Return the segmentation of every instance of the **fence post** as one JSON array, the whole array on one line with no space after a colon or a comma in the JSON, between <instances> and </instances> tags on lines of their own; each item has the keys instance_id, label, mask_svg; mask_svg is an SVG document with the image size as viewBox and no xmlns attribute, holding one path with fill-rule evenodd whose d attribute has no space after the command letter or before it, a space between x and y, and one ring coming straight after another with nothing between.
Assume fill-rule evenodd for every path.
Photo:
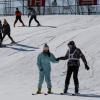
<instances>
[{"instance_id":1,"label":"fence post","mask_svg":"<svg viewBox=\"0 0 100 100\"><path fill-rule=\"evenodd\" d=\"M24 4L24 0L23 1L23 16L24 14L24 6L25 8Z\"/></svg>"}]
</instances>

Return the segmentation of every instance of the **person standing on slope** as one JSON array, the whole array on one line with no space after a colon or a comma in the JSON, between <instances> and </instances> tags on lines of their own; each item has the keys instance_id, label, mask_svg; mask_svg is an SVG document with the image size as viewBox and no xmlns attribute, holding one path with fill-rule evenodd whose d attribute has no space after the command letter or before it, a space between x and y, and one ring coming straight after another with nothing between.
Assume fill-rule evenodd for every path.
<instances>
[{"instance_id":1,"label":"person standing on slope","mask_svg":"<svg viewBox=\"0 0 100 100\"><path fill-rule=\"evenodd\" d=\"M23 26L25 26L24 22L22 21L21 14L22 16L21 10L20 12L18 8L16 8L16 13L15 11L16 18L14 22L14 26L15 28L15 24L16 24L18 20L22 23Z\"/></svg>"},{"instance_id":2,"label":"person standing on slope","mask_svg":"<svg viewBox=\"0 0 100 100\"><path fill-rule=\"evenodd\" d=\"M30 13L29 11L28 16L28 17L31 16L29 22L29 28L31 25L31 23L33 19L34 19L37 24L37 26L40 26L40 24L38 20L37 19L37 14L34 8L29 8Z\"/></svg>"},{"instance_id":3,"label":"person standing on slope","mask_svg":"<svg viewBox=\"0 0 100 100\"><path fill-rule=\"evenodd\" d=\"M86 58L85 57L81 50L78 48L76 46L74 41L70 41L68 44L69 49L64 57L60 57L56 59L57 61L62 60L67 60L68 58L68 61L67 66L68 66L66 78L65 83L65 87L63 92L66 93L67 93L68 88L70 81L70 79L73 72L73 77L75 88L75 94L79 93L79 84L78 75L80 63L79 59L81 58L85 65L85 69L89 70L89 66L87 64Z\"/></svg>"},{"instance_id":4,"label":"person standing on slope","mask_svg":"<svg viewBox=\"0 0 100 100\"><path fill-rule=\"evenodd\" d=\"M37 63L39 70L39 78L38 89L37 94L41 94L41 90L44 79L44 77L47 84L48 92L49 94L52 93L51 90L52 87L51 82L51 66L50 62L56 63L59 61L56 61L56 59L54 55L49 51L49 47L46 43L43 48L43 52L39 54L37 59Z\"/></svg>"},{"instance_id":5,"label":"person standing on slope","mask_svg":"<svg viewBox=\"0 0 100 100\"><path fill-rule=\"evenodd\" d=\"M11 31L10 26L7 21L8 20L4 19L4 23L2 29L3 35L2 40L3 42L3 40L7 34L8 36L12 42L10 43L15 43L15 42L12 37L11 38L10 31Z\"/></svg>"},{"instance_id":6,"label":"person standing on slope","mask_svg":"<svg viewBox=\"0 0 100 100\"><path fill-rule=\"evenodd\" d=\"M2 45L2 24L0 19L0 48Z\"/></svg>"}]
</instances>

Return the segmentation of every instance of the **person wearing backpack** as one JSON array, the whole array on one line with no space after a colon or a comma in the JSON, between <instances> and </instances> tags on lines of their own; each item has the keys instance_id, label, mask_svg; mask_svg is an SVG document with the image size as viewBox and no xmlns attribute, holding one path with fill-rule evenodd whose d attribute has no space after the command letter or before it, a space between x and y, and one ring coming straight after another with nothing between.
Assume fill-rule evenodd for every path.
<instances>
[{"instance_id":1,"label":"person wearing backpack","mask_svg":"<svg viewBox=\"0 0 100 100\"><path fill-rule=\"evenodd\" d=\"M70 79L73 72L73 77L75 88L75 94L78 94L79 92L79 84L78 75L80 63L79 59L81 58L85 65L85 69L88 70L89 70L89 66L88 65L85 57L81 50L78 48L76 46L74 41L70 41L68 44L69 49L66 54L65 56L61 57L59 57L56 59L57 61L62 60L68 60L67 64L68 68L67 69L67 73L65 83L65 87L63 92L66 93L67 93L70 81Z\"/></svg>"}]
</instances>

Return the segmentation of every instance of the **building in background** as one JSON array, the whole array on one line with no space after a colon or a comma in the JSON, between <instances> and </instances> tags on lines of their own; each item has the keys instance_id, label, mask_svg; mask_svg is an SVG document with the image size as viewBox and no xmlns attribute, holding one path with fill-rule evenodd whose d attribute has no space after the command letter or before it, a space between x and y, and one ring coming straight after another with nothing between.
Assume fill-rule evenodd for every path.
<instances>
[{"instance_id":1,"label":"building in background","mask_svg":"<svg viewBox=\"0 0 100 100\"><path fill-rule=\"evenodd\" d=\"M85 14L85 13L89 15L92 14L96 14L98 10L97 11L98 6L97 8L98 4L98 1L96 0L77 0L77 3L78 7L77 8L80 14L81 13Z\"/></svg>"},{"instance_id":2,"label":"building in background","mask_svg":"<svg viewBox=\"0 0 100 100\"><path fill-rule=\"evenodd\" d=\"M36 10L38 14L42 15L46 14L44 15L59 14L100 14L100 0L0 0L0 15L14 15L14 13L17 6L21 11L22 13L23 11L23 15L27 15L28 11L29 6L30 7L34 7Z\"/></svg>"}]
</instances>

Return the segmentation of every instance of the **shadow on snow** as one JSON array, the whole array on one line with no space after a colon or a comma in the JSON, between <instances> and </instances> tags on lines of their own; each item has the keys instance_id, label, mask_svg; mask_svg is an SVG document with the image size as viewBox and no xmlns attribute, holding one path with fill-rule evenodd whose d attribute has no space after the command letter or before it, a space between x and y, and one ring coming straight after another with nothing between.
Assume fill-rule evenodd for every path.
<instances>
[{"instance_id":1,"label":"shadow on snow","mask_svg":"<svg viewBox=\"0 0 100 100\"><path fill-rule=\"evenodd\" d=\"M96 98L100 98L100 95L98 94L82 94L74 95L68 94L64 94L64 95L68 96L66 95L71 96L76 96L83 97ZM55 95L61 95L63 94L56 93L52 93Z\"/></svg>"},{"instance_id":2,"label":"shadow on snow","mask_svg":"<svg viewBox=\"0 0 100 100\"><path fill-rule=\"evenodd\" d=\"M17 43L15 44L11 44L13 45L8 44L7 47L8 48L9 48L19 51L35 51L36 49L40 49L38 47L34 47L27 45Z\"/></svg>"}]
</instances>

